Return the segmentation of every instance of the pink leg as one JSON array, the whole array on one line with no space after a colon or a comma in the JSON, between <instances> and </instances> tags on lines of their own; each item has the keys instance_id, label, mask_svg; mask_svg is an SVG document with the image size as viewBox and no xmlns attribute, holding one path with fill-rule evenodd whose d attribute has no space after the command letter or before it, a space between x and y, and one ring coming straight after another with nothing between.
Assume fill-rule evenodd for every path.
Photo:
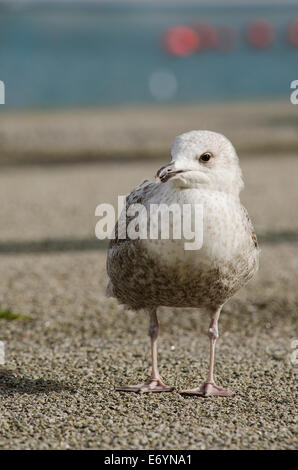
<instances>
[{"instance_id":1,"label":"pink leg","mask_svg":"<svg viewBox=\"0 0 298 470\"><path fill-rule=\"evenodd\" d=\"M143 393L150 392L158 392L171 391L174 389L164 384L160 376L157 363L157 339L159 330L158 319L157 321L156 309L150 311L150 315L149 334L151 341L152 370L151 378L146 381L146 382L135 385L125 385L116 387L116 391L126 391Z\"/></svg>"},{"instance_id":2,"label":"pink leg","mask_svg":"<svg viewBox=\"0 0 298 470\"><path fill-rule=\"evenodd\" d=\"M221 396L226 397L235 395L231 390L222 388L217 386L214 381L214 365L215 347L216 341L218 337L218 319L220 314L221 306L212 317L211 322L209 326L208 334L210 341L210 350L209 371L208 375L207 380L202 386L191 389L181 391L180 393L184 394L193 395L198 395L206 397L211 396Z\"/></svg>"}]
</instances>

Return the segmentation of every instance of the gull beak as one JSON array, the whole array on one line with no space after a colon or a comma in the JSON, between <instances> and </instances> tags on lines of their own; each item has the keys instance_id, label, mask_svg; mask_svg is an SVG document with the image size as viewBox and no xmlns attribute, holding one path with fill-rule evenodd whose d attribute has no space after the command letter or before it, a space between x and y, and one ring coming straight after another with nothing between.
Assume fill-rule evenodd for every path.
<instances>
[{"instance_id":1,"label":"gull beak","mask_svg":"<svg viewBox=\"0 0 298 470\"><path fill-rule=\"evenodd\" d=\"M175 166L175 162L172 162L167 165L159 169L155 177L155 183L158 184L167 182L170 179L174 176L180 173L182 173L186 170L177 170Z\"/></svg>"}]
</instances>

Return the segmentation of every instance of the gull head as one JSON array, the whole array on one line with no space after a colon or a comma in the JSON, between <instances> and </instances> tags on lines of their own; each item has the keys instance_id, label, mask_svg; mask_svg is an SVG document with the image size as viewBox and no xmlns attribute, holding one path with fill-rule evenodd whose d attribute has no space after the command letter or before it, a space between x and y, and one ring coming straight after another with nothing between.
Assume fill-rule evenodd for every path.
<instances>
[{"instance_id":1,"label":"gull head","mask_svg":"<svg viewBox=\"0 0 298 470\"><path fill-rule=\"evenodd\" d=\"M221 191L238 195L243 186L242 175L237 154L231 142L224 135L214 132L205 130L189 131L175 138L171 148L171 153L172 159L170 163L159 170L156 175L156 183L166 183L173 184L177 187L182 189L191 188L201 188L205 187L212 190Z\"/></svg>"}]
</instances>

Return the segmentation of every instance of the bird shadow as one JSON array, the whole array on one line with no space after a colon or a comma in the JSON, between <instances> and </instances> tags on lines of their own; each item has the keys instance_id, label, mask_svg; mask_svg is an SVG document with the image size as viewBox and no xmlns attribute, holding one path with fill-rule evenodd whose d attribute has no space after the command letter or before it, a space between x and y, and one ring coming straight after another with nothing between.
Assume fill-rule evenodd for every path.
<instances>
[{"instance_id":1,"label":"bird shadow","mask_svg":"<svg viewBox=\"0 0 298 470\"><path fill-rule=\"evenodd\" d=\"M74 388L71 387L65 383L51 380L46 380L42 378L34 379L28 377L22 376L18 376L10 371L6 370L0 370L0 396L15 394L28 394L37 395L46 394L50 392L61 392L65 391L74 392Z\"/></svg>"}]
</instances>

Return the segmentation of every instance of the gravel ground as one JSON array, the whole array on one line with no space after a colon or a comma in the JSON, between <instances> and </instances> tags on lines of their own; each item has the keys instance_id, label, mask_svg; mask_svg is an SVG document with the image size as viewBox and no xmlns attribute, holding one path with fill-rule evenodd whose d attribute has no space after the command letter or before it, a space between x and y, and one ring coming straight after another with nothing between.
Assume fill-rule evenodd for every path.
<instances>
[{"instance_id":1,"label":"gravel ground","mask_svg":"<svg viewBox=\"0 0 298 470\"><path fill-rule=\"evenodd\" d=\"M18 162L23 164L44 162L51 163L91 161L100 161L128 159L167 158L169 151L169 145L176 135L194 129L214 129L227 135L241 152L247 154L257 150L269 154L296 152L298 141L297 129L298 121L297 110L289 100L261 102L257 101L214 104L141 106L133 108L121 107L61 110L9 111L0 109L0 127L1 131L0 148L0 166Z\"/></svg>"},{"instance_id":2,"label":"gravel ground","mask_svg":"<svg viewBox=\"0 0 298 470\"><path fill-rule=\"evenodd\" d=\"M233 389L237 395L232 399L185 397L179 395L178 390L201 383L207 375L208 341L206 332L209 321L194 310L160 309L161 332L159 344L160 370L165 381L176 388L174 393L137 395L113 392L114 385L144 380L149 372L150 354L146 315L141 312L125 312L111 299L104 299L105 276L104 271L105 254L100 252L51 255L2 256L0 273L0 303L32 320L1 321L1 338L5 341L7 362L0 372L1 418L0 447L13 449L65 449L70 448L141 449L294 449L297 445L295 438L295 384L294 365L291 361L291 342L298 337L295 328L298 299L295 283L298 254L297 247L281 245L277 248L263 247L262 268L257 278L228 303L221 316L216 361L216 373L219 383Z\"/></svg>"},{"instance_id":3,"label":"gravel ground","mask_svg":"<svg viewBox=\"0 0 298 470\"><path fill-rule=\"evenodd\" d=\"M234 398L213 398L185 397L178 394L179 389L200 384L206 376L208 361L207 319L196 310L160 309L161 334L159 344L160 369L164 380L176 388L174 393L137 395L113 392L114 385L145 380L150 369L150 347L147 335L147 319L144 313L125 311L113 300L103 297L106 283L104 250L76 251L33 254L27 242L37 243L48 238L88 241L92 237L95 223L94 208L99 202L113 202L117 193L124 194L142 179L153 175L157 163L117 165L85 165L45 168L2 169L0 174L1 220L0 243L0 306L2 311L9 309L20 316L12 321L0 317L0 339L5 341L6 363L0 368L0 404L1 410L0 449L67 449L90 448L123 449L293 449L297 447L295 416L296 401L295 386L295 345L293 341L298 339L297 322L297 270L298 264L297 223L295 203L297 196L297 160L291 157L270 158L253 155L242 160L246 184L243 199L253 218L262 242L261 265L258 275L227 304L221 316L216 358L216 374L219 384L232 388L237 393ZM18 254L2 252L12 242L19 246Z\"/></svg>"}]
</instances>

